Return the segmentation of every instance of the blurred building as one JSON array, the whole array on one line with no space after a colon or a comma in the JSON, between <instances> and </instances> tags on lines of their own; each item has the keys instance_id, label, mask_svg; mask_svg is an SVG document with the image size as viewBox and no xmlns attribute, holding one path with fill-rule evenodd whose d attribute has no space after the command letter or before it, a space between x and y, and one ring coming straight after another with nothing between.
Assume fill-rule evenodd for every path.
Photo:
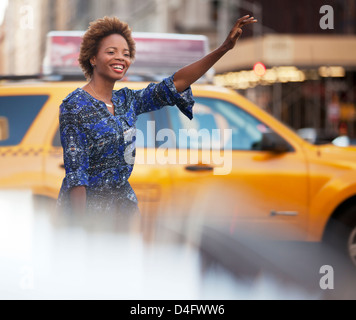
<instances>
[{"instance_id":1,"label":"blurred building","mask_svg":"<svg viewBox=\"0 0 356 320\"><path fill-rule=\"evenodd\" d=\"M283 121L296 129L310 127L337 134L339 127L347 127L349 135L355 136L356 128L356 93L355 89L356 73L356 5L355 0L315 0L311 1L259 0L252 1L238 0L220 0L219 5L224 8L228 23L232 24L234 17L250 13L258 18L260 24L246 29L237 47L216 64L216 83L234 88Z\"/></svg>"},{"instance_id":2,"label":"blurred building","mask_svg":"<svg viewBox=\"0 0 356 320\"><path fill-rule=\"evenodd\" d=\"M210 11L211 5L210 1L202 0L189 1L185 0L133 0L129 1L121 0L10 0L8 5L4 21L0 28L0 55L2 63L0 67L1 74L12 75L24 75L40 73L46 42L46 35L49 31L60 30L85 30L91 21L106 15L110 16L114 15L129 23L133 31L157 32L204 33L214 34L214 22L210 18Z\"/></svg>"},{"instance_id":3,"label":"blurred building","mask_svg":"<svg viewBox=\"0 0 356 320\"><path fill-rule=\"evenodd\" d=\"M216 48L223 41L237 18L245 14L251 14L258 18L259 23L245 29L237 47L215 65L216 83L230 87L240 92L294 128L308 127L336 129L341 122L346 122L351 134L355 135L355 104L356 60L355 56L356 10L356 0L301 0L297 1L285 0L100 0L10 0L4 21L0 28L0 74L36 74L41 72L41 65L45 52L46 34L53 30L85 30L90 22L100 17L114 15L129 23L133 31L203 34L209 37L211 49ZM333 8L332 20L323 21L332 24L332 28L323 29L320 24L323 14L319 11L325 4ZM257 61L263 64L257 72L252 69Z\"/></svg>"},{"instance_id":4,"label":"blurred building","mask_svg":"<svg viewBox=\"0 0 356 320\"><path fill-rule=\"evenodd\" d=\"M41 63L40 59L41 41L41 33L39 31L43 22L41 13L45 8L39 1L33 0L14 0L9 2L5 18L2 26L4 34L4 37L2 42L3 62L4 74L29 73L39 73L38 67Z\"/></svg>"},{"instance_id":5,"label":"blurred building","mask_svg":"<svg viewBox=\"0 0 356 320\"><path fill-rule=\"evenodd\" d=\"M72 30L82 26L82 22L87 20L82 18L87 13L81 8L85 8L86 0L9 0L4 22L1 27L3 31L3 36L0 49L0 53L3 62L1 72L1 74L10 75L29 75L41 73L41 66L45 52L46 38L47 33L52 30Z\"/></svg>"}]
</instances>

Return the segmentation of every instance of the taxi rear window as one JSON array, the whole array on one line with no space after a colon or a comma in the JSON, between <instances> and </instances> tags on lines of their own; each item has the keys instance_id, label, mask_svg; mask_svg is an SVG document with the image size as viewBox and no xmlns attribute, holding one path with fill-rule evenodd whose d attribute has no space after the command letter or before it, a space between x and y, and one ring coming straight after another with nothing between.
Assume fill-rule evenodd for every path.
<instances>
[{"instance_id":1,"label":"taxi rear window","mask_svg":"<svg viewBox=\"0 0 356 320\"><path fill-rule=\"evenodd\" d=\"M21 96L0 96L0 117L7 119L8 125L9 134L7 139L0 142L0 146L8 146L15 145L19 144L25 135L30 126L35 119L41 109L48 99L48 95L25 95Z\"/></svg>"}]
</instances>

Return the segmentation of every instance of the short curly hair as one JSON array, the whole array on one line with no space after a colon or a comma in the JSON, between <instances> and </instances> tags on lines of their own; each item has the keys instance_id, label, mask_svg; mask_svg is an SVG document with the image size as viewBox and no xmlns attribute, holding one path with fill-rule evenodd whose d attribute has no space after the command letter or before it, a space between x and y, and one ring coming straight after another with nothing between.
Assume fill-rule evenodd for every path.
<instances>
[{"instance_id":1,"label":"short curly hair","mask_svg":"<svg viewBox=\"0 0 356 320\"><path fill-rule=\"evenodd\" d=\"M106 37L113 34L118 34L124 37L128 44L130 55L131 60L134 60L136 51L136 47L135 42L132 36L131 30L126 22L121 22L118 18L114 17L109 17L105 16L90 23L90 25L83 37L80 49L80 53L78 61L83 71L86 78L91 79L93 72L93 68L90 62L90 59L97 55L99 48L101 40Z\"/></svg>"}]
</instances>

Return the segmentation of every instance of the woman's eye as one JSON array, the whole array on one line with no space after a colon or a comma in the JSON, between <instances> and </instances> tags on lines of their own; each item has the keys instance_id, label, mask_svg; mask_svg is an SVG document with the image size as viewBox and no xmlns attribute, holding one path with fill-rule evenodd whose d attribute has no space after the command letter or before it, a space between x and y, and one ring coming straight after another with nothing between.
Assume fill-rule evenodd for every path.
<instances>
[{"instance_id":1,"label":"woman's eye","mask_svg":"<svg viewBox=\"0 0 356 320\"><path fill-rule=\"evenodd\" d=\"M114 52L112 51L106 53L110 54L114 54Z\"/></svg>"}]
</instances>

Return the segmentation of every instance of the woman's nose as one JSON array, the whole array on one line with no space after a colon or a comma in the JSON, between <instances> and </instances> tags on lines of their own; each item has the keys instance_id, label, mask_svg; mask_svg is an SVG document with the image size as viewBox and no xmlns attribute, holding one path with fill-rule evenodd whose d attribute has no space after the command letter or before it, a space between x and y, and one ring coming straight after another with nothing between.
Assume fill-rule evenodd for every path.
<instances>
[{"instance_id":1,"label":"woman's nose","mask_svg":"<svg viewBox=\"0 0 356 320\"><path fill-rule=\"evenodd\" d=\"M117 53L115 57L116 61L117 60L123 61L124 59L124 58L123 54L119 53Z\"/></svg>"}]
</instances>

